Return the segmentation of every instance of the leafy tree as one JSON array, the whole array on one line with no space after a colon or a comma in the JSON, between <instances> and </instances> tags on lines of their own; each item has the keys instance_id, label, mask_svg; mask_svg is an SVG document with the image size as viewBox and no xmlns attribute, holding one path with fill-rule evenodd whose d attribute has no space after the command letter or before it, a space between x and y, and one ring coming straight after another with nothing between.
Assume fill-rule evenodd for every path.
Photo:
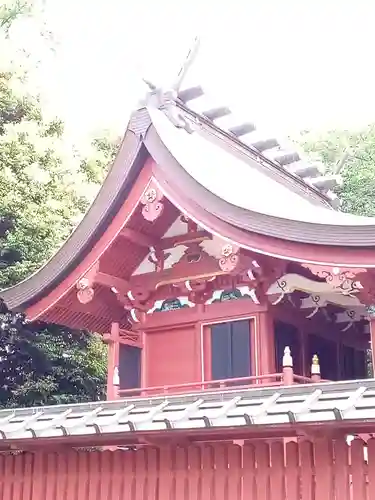
<instances>
[{"instance_id":1,"label":"leafy tree","mask_svg":"<svg viewBox=\"0 0 375 500\"><path fill-rule=\"evenodd\" d=\"M107 136L97 139L85 150L76 148L66 136L61 120L44 120L39 98L28 92L28 73L19 69L25 54L16 52L16 63L11 65L0 62L0 289L16 283L38 269L58 248L84 214L100 186L108 164L113 156L116 146ZM23 315L9 311L4 303L0 302L0 356L1 362L0 407L26 406L96 400L104 396L106 364L105 347L99 336L83 331L74 331L61 326L27 322ZM14 0L5 3L0 9L0 52L7 47L8 35L15 19L32 13L31 3Z\"/></svg>"},{"instance_id":2,"label":"leafy tree","mask_svg":"<svg viewBox=\"0 0 375 500\"><path fill-rule=\"evenodd\" d=\"M8 310L4 303L0 303L0 356L2 369L0 375L0 407L35 406L50 404L59 404L90 401L95 401L104 397L104 383L106 371L105 354L105 347L99 336L84 332L73 332L69 329L41 323L27 323L22 314L15 314Z\"/></svg>"},{"instance_id":3,"label":"leafy tree","mask_svg":"<svg viewBox=\"0 0 375 500\"><path fill-rule=\"evenodd\" d=\"M31 12L32 8L32 4L26 1L14 0L9 1L5 1L0 7L0 28L7 36L10 28L12 26L13 22L21 16L23 16Z\"/></svg>"},{"instance_id":4,"label":"leafy tree","mask_svg":"<svg viewBox=\"0 0 375 500\"><path fill-rule=\"evenodd\" d=\"M317 159L325 165L328 172L334 173L341 160L347 158L340 173L343 179L343 185L336 191L340 198L342 211L365 216L375 216L375 125L371 124L358 130L334 130L318 134L311 132L304 132L294 139L313 160Z\"/></svg>"},{"instance_id":5,"label":"leafy tree","mask_svg":"<svg viewBox=\"0 0 375 500\"><path fill-rule=\"evenodd\" d=\"M113 149L97 149L94 144L101 145L100 139L95 141L85 157L66 140L62 122L58 120L50 122L44 121L38 100L26 95L18 94L14 90L14 82L19 83L19 76L8 73L0 73L0 214L11 214L14 221L14 228L3 241L3 245L18 249L21 258L13 265L6 268L0 275L0 288L17 282L38 269L56 250L67 237L88 208L104 177L107 165L113 155Z\"/></svg>"}]
</instances>

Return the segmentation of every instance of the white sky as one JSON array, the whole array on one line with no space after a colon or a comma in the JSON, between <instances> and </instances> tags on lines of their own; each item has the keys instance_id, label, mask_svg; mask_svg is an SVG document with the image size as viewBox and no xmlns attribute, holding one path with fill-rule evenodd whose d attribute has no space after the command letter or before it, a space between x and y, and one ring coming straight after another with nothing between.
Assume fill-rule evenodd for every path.
<instances>
[{"instance_id":1,"label":"white sky","mask_svg":"<svg viewBox=\"0 0 375 500\"><path fill-rule=\"evenodd\" d=\"M77 132L110 127L120 131L125 127L129 112L143 88L140 76L168 85L173 79L186 55L189 44L197 32L202 35L200 54L189 74L189 82L200 83L221 104L228 104L240 111L241 115L284 134L302 128L349 127L375 120L375 65L373 56L375 47L375 0L124 0L46 0L48 21L59 42L54 56L43 69L42 78L51 109L65 118L72 129Z\"/></svg>"}]
</instances>

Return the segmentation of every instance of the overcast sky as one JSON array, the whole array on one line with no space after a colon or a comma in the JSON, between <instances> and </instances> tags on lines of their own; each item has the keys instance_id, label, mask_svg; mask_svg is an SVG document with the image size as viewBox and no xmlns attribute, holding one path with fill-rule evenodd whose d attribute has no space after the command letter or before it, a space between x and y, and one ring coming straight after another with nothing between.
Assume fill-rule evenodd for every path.
<instances>
[{"instance_id":1,"label":"overcast sky","mask_svg":"<svg viewBox=\"0 0 375 500\"><path fill-rule=\"evenodd\" d=\"M168 85L174 78L194 36L199 33L202 38L200 52L189 75L189 82L202 84L218 103L231 105L244 116L283 134L302 128L350 127L375 120L375 75L373 54L375 45L375 0L369 0L174 0L47 0L48 21L58 41L55 55L43 69L43 85L48 94L49 105L66 119L70 127L77 131L106 127L124 128L131 108L143 88L139 78L143 75L159 84Z\"/></svg>"}]
</instances>

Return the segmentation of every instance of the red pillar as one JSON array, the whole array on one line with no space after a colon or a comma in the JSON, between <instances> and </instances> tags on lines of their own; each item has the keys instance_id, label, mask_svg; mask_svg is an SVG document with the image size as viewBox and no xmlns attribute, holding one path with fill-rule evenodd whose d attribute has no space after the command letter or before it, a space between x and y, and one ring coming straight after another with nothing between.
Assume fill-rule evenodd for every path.
<instances>
[{"instance_id":1,"label":"red pillar","mask_svg":"<svg viewBox=\"0 0 375 500\"><path fill-rule=\"evenodd\" d=\"M273 319L269 311L267 310L258 314L258 335L257 358L258 365L260 374L272 374L276 372L275 353L274 328ZM274 380L265 379L264 382L266 383Z\"/></svg>"},{"instance_id":2,"label":"red pillar","mask_svg":"<svg viewBox=\"0 0 375 500\"><path fill-rule=\"evenodd\" d=\"M372 371L372 376L375 377L375 317L372 317L372 314L369 319L370 335L371 347L371 351Z\"/></svg>"},{"instance_id":3,"label":"red pillar","mask_svg":"<svg viewBox=\"0 0 375 500\"><path fill-rule=\"evenodd\" d=\"M119 323L112 323L111 329L111 333L104 335L104 341L108 347L108 355L107 378L107 400L113 400L118 398L118 386L114 384L115 380L114 381L116 369L118 372L119 356Z\"/></svg>"}]
</instances>

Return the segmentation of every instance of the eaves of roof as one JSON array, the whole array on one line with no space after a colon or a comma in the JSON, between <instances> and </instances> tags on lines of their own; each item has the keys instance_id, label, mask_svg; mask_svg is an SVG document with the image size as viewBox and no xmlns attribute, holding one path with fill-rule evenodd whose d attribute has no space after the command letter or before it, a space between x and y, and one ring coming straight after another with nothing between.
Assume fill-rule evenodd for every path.
<instances>
[{"instance_id":1,"label":"eaves of roof","mask_svg":"<svg viewBox=\"0 0 375 500\"><path fill-rule=\"evenodd\" d=\"M148 153L142 142L137 125L144 117L145 113L138 112L128 128L115 159L97 196L81 222L67 240L45 265L30 277L16 285L0 292L0 295L10 309L24 309L54 289L84 258L99 239L113 219L130 192L132 187L145 163Z\"/></svg>"}]
</instances>

